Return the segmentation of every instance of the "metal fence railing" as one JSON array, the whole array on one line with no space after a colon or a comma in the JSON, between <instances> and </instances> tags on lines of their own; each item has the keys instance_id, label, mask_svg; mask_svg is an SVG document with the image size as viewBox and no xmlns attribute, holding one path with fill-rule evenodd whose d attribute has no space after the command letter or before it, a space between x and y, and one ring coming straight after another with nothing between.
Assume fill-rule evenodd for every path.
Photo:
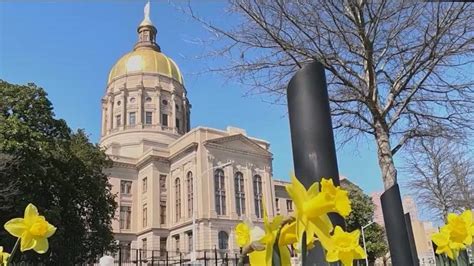
<instances>
[{"instance_id":1,"label":"metal fence railing","mask_svg":"<svg viewBox=\"0 0 474 266\"><path fill-rule=\"evenodd\" d=\"M130 266L134 265L143 266L168 265L198 265L211 266L215 265L236 266L238 261L240 252L239 251L214 249L210 250L200 250L196 252L196 261L191 262L191 252L168 251L164 250L136 249L131 248L131 249L120 247L118 251L113 255L114 259L114 265L125 266ZM95 263L91 265L99 265Z\"/></svg>"}]
</instances>

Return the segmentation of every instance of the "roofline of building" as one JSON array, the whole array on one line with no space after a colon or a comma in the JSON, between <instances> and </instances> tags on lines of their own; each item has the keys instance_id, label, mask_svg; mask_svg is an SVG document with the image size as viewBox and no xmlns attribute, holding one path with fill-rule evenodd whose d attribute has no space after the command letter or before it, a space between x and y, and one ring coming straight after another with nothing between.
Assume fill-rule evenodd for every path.
<instances>
[{"instance_id":1,"label":"roofline of building","mask_svg":"<svg viewBox=\"0 0 474 266\"><path fill-rule=\"evenodd\" d=\"M170 147L178 143L183 139L189 135L196 132L201 131L212 131L223 134L229 134L229 131L202 126L198 126L196 127L191 129L190 131L176 139L176 140L169 145ZM245 137L250 139L254 141L263 143L269 146L270 144L268 141L260 139L246 135L244 135Z\"/></svg>"}]
</instances>

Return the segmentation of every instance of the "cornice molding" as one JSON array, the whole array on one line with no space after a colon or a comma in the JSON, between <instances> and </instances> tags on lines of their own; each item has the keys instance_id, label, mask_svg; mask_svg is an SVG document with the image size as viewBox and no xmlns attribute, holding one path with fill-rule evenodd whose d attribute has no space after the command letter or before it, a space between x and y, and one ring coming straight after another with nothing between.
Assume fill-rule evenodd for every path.
<instances>
[{"instance_id":1,"label":"cornice molding","mask_svg":"<svg viewBox=\"0 0 474 266\"><path fill-rule=\"evenodd\" d=\"M238 150L223 146L224 145L212 144L206 144L205 146L208 148L213 148L219 150L225 151L238 154L250 156L267 159L271 159L272 157L272 155L270 154L266 155L266 154L253 153L253 152Z\"/></svg>"},{"instance_id":2,"label":"cornice molding","mask_svg":"<svg viewBox=\"0 0 474 266\"><path fill-rule=\"evenodd\" d=\"M138 170L143 168L152 162L159 162L170 163L169 159L165 157L157 155L148 155L136 164L136 167Z\"/></svg>"},{"instance_id":3,"label":"cornice molding","mask_svg":"<svg viewBox=\"0 0 474 266\"><path fill-rule=\"evenodd\" d=\"M197 142L192 142L169 157L169 161L172 162L177 161L181 159L187 155L189 153L196 151L199 145Z\"/></svg>"},{"instance_id":4,"label":"cornice molding","mask_svg":"<svg viewBox=\"0 0 474 266\"><path fill-rule=\"evenodd\" d=\"M143 230L137 231L136 236L140 236L147 233L151 232L156 233L159 235L161 235L165 234L169 235L170 231L168 228L158 228L150 227Z\"/></svg>"},{"instance_id":5,"label":"cornice molding","mask_svg":"<svg viewBox=\"0 0 474 266\"><path fill-rule=\"evenodd\" d=\"M113 167L116 168L121 168L132 169L136 170L136 168L135 164L122 162L116 161L112 159L111 159L113 162Z\"/></svg>"},{"instance_id":6,"label":"cornice molding","mask_svg":"<svg viewBox=\"0 0 474 266\"><path fill-rule=\"evenodd\" d=\"M220 150L244 155L257 157L261 158L272 159L272 153L266 150L253 141L241 134L234 135L208 140L204 142L204 146L208 148L212 148ZM239 140L249 145L250 146L255 148L259 152L246 151L226 146L225 143L237 140Z\"/></svg>"}]
</instances>

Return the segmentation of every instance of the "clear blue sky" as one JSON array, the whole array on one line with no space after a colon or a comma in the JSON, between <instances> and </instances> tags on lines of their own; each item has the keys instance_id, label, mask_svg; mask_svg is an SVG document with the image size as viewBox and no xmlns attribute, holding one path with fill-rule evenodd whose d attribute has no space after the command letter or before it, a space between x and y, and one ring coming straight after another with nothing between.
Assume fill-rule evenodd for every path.
<instances>
[{"instance_id":1,"label":"clear blue sky","mask_svg":"<svg viewBox=\"0 0 474 266\"><path fill-rule=\"evenodd\" d=\"M23 84L29 82L33 82L44 88L48 93L57 117L65 119L73 129L84 128L94 142L98 142L100 131L100 100L104 93L109 70L117 59L132 48L136 40L136 28L142 19L145 0L128 1L40 1L0 1L0 78L12 83ZM191 40L209 38L208 33L199 23L181 13L166 1L152 1L151 18L158 30L157 40L163 52L175 60L183 73L192 106L192 126L206 126L223 129L230 125L246 129L249 135L269 141L274 155L274 177L280 179L287 179L293 167L288 118L286 114L286 107L267 104L258 97L243 97L246 89L237 84L227 82L225 78L214 74L197 75L209 62L195 58L202 54L203 47ZM347 176L367 192L383 190L374 145L366 143L357 144L352 143L337 151L340 173ZM225 1L200 1L192 3L199 14L225 26L233 24L234 19L223 16Z\"/></svg>"}]
</instances>

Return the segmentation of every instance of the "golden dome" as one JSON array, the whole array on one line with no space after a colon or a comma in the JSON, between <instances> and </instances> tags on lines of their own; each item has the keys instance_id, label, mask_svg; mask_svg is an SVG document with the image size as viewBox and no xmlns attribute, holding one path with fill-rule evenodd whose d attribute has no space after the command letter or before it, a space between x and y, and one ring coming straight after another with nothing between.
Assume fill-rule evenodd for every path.
<instances>
[{"instance_id":1,"label":"golden dome","mask_svg":"<svg viewBox=\"0 0 474 266\"><path fill-rule=\"evenodd\" d=\"M180 70L173 60L155 49L140 48L142 49L137 49L122 56L112 68L109 74L108 83L118 77L126 74L141 73L157 73L173 79L182 84L184 83Z\"/></svg>"}]
</instances>

